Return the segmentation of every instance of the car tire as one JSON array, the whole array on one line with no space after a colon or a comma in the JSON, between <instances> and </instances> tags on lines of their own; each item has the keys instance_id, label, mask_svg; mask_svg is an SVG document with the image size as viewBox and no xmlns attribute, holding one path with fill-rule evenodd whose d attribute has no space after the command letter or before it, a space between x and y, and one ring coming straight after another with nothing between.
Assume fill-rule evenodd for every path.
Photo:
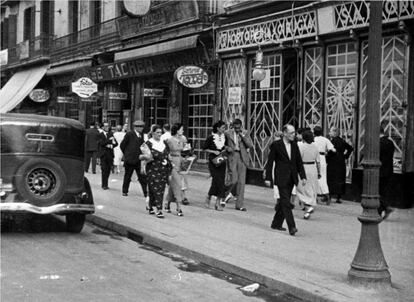
<instances>
[{"instance_id":1,"label":"car tire","mask_svg":"<svg viewBox=\"0 0 414 302\"><path fill-rule=\"evenodd\" d=\"M45 158L39 158L37 159L31 159L24 163L17 171L15 179L16 190L24 199L29 201L32 204L38 206L49 206L55 204L61 200L64 196L67 182L66 176L63 170L57 163Z\"/></svg>"},{"instance_id":2,"label":"car tire","mask_svg":"<svg viewBox=\"0 0 414 302\"><path fill-rule=\"evenodd\" d=\"M69 232L74 233L80 233L84 225L85 221L85 214L77 213L69 213L71 214L66 214L66 227Z\"/></svg>"}]
</instances>

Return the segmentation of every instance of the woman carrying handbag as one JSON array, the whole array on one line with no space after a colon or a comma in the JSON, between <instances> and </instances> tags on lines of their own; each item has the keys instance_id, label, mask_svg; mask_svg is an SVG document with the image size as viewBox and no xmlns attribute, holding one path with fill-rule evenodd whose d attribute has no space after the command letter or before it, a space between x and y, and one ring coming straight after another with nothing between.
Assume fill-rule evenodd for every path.
<instances>
[{"instance_id":1,"label":"woman carrying handbag","mask_svg":"<svg viewBox=\"0 0 414 302\"><path fill-rule=\"evenodd\" d=\"M222 211L225 205L224 199L226 190L225 183L226 163L227 159L226 154L226 145L225 147L226 139L224 133L226 129L225 123L222 121L217 121L213 126L213 131L211 135L206 139L203 149L209 154L209 161L208 165L210 173L212 177L212 182L205 201L205 207L208 208L210 207L211 196L216 196L215 210Z\"/></svg>"}]
</instances>

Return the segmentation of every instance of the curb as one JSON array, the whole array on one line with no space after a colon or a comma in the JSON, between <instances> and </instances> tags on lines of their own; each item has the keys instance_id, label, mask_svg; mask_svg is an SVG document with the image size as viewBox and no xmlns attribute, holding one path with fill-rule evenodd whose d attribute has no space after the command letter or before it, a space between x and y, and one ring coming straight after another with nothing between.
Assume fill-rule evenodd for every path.
<instances>
[{"instance_id":1,"label":"curb","mask_svg":"<svg viewBox=\"0 0 414 302\"><path fill-rule=\"evenodd\" d=\"M303 289L254 272L218 259L192 250L150 235L122 224L120 224L92 214L85 217L87 221L95 225L117 233L122 236L141 244L147 244L171 252L176 253L180 255L224 271L244 278L263 285L270 289L272 289L285 292L304 301L315 302L334 302L334 301L318 294L304 290Z\"/></svg>"}]
</instances>

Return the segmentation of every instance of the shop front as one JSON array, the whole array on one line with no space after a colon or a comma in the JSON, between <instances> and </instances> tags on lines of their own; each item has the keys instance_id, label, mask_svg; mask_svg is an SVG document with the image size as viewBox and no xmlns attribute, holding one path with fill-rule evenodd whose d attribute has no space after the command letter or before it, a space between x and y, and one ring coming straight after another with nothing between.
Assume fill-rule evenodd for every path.
<instances>
[{"instance_id":1,"label":"shop front","mask_svg":"<svg viewBox=\"0 0 414 302\"><path fill-rule=\"evenodd\" d=\"M266 162L269 146L274 139L274 135L287 122L299 127L322 126L326 134L332 126L338 127L341 136L353 146L355 151L347 164L347 176L353 196L348 198L359 198L365 130L364 124L366 99L368 14L369 4L363 1L338 3L333 0L292 10L284 13L277 13L256 19L254 23L248 20L221 26L217 33L216 47L221 60L223 115L227 122L240 117L251 132L254 148L250 153L252 163L249 181L257 183ZM412 38L408 28L412 28L414 19L414 6L406 1L399 3L384 1L383 20L384 25L382 55L381 110L380 123L395 145L394 165L396 192L390 194L403 200L414 194L408 186L403 187L413 176L414 168L413 143L409 137L413 135L414 130L410 115L414 110L413 93L413 62ZM256 54L260 47L263 52L263 67L266 75L262 81L255 80L253 74L255 68Z\"/></svg>"}]
</instances>

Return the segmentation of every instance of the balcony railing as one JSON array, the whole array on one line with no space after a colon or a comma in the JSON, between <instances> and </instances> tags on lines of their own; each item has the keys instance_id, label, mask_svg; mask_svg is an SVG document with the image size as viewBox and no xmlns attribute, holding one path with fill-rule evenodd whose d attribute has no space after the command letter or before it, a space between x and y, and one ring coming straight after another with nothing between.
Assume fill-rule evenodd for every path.
<instances>
[{"instance_id":1,"label":"balcony railing","mask_svg":"<svg viewBox=\"0 0 414 302\"><path fill-rule=\"evenodd\" d=\"M36 62L40 60L49 60L50 46L51 36L45 34L41 34L33 39L27 40L20 43L13 47L10 47L8 51L8 66L13 65L19 65L23 64Z\"/></svg>"},{"instance_id":2,"label":"balcony railing","mask_svg":"<svg viewBox=\"0 0 414 302\"><path fill-rule=\"evenodd\" d=\"M66 57L74 57L83 53L92 53L99 50L103 46L107 47L120 42L116 19L112 19L102 23L92 26L71 34L54 39L52 43L51 52L53 60L59 60Z\"/></svg>"}]
</instances>

